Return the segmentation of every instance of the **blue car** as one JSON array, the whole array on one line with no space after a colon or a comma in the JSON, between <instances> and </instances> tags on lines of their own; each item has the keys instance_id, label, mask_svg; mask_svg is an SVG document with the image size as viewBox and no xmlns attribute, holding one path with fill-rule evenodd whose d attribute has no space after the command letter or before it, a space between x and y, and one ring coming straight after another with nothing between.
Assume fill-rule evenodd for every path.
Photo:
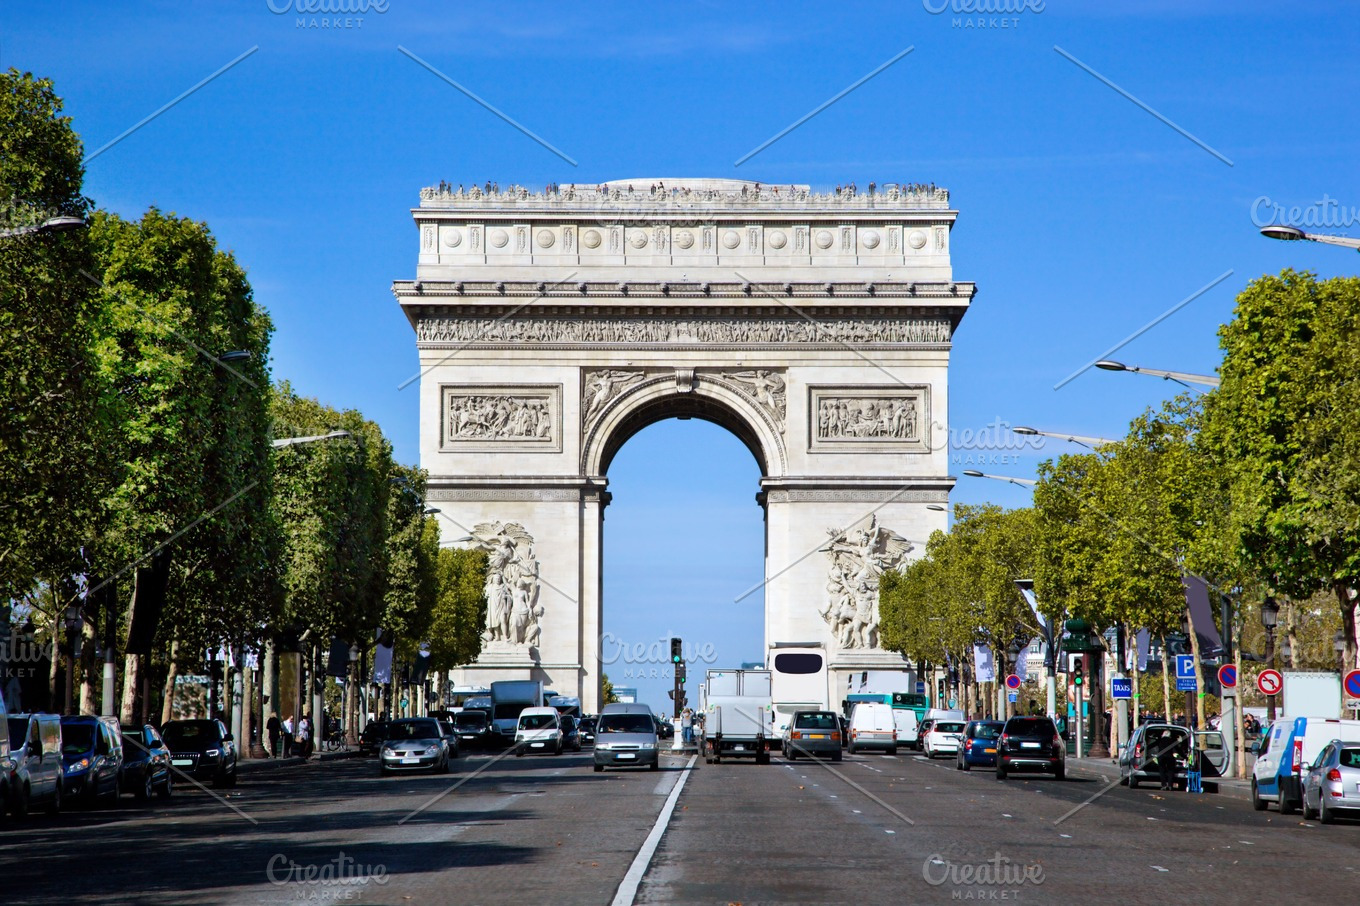
<instances>
[{"instance_id":1,"label":"blue car","mask_svg":"<svg viewBox=\"0 0 1360 906\"><path fill-rule=\"evenodd\" d=\"M964 739L956 755L956 770L969 771L973 766L986 767L996 767L997 742L1005 723L1000 721L978 720L967 723L964 732Z\"/></svg>"}]
</instances>

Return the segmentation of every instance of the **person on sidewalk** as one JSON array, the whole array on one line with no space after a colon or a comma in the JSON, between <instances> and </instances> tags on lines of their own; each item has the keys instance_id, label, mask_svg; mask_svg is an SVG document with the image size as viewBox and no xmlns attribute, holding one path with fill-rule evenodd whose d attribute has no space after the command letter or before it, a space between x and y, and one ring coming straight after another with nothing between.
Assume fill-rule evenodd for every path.
<instances>
[{"instance_id":1,"label":"person on sidewalk","mask_svg":"<svg viewBox=\"0 0 1360 906\"><path fill-rule=\"evenodd\" d=\"M283 755L286 757L293 755L294 731L294 717L291 715L283 721L282 727L283 739Z\"/></svg>"},{"instance_id":2,"label":"person on sidewalk","mask_svg":"<svg viewBox=\"0 0 1360 906\"><path fill-rule=\"evenodd\" d=\"M299 753L304 760L308 759L311 754L312 739L311 722L307 715L303 715L299 720L298 729L298 740L300 751Z\"/></svg>"},{"instance_id":3,"label":"person on sidewalk","mask_svg":"<svg viewBox=\"0 0 1360 906\"><path fill-rule=\"evenodd\" d=\"M269 741L269 757L274 758L279 757L279 744L282 727L277 712L272 712L266 724L266 728Z\"/></svg>"},{"instance_id":4,"label":"person on sidewalk","mask_svg":"<svg viewBox=\"0 0 1360 906\"><path fill-rule=\"evenodd\" d=\"M682 741L686 744L692 743L693 739L693 713L689 708L685 708L682 712L681 718L682 736Z\"/></svg>"}]
</instances>

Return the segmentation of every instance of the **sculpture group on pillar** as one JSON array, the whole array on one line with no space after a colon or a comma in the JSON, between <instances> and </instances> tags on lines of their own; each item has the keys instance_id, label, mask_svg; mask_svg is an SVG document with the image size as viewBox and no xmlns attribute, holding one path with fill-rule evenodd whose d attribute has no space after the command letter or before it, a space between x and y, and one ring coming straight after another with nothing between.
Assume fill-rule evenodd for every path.
<instances>
[{"instance_id":1,"label":"sculpture group on pillar","mask_svg":"<svg viewBox=\"0 0 1360 906\"><path fill-rule=\"evenodd\" d=\"M538 603L539 585L539 564L534 554L532 537L519 523L481 523L472 529L472 539L478 547L488 553L488 566L485 590L487 605L487 619L484 637L487 642L499 642L537 647L541 636L541 620L545 609Z\"/></svg>"},{"instance_id":2,"label":"sculpture group on pillar","mask_svg":"<svg viewBox=\"0 0 1360 906\"><path fill-rule=\"evenodd\" d=\"M822 550L827 552L831 561L827 587L828 597L820 612L830 627L841 649L869 649L878 647L878 602L879 578L885 570L898 568L912 547L910 542L893 532L878 526L877 517L873 515L867 528L858 530L831 528L827 530L832 540Z\"/></svg>"}]
</instances>

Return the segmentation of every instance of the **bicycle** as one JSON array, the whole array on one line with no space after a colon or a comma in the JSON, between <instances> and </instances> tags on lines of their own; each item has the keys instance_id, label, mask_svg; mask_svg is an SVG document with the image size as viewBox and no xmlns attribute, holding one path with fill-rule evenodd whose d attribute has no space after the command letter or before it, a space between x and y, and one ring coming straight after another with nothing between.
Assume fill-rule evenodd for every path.
<instances>
[{"instance_id":1,"label":"bicycle","mask_svg":"<svg viewBox=\"0 0 1360 906\"><path fill-rule=\"evenodd\" d=\"M343 732L341 728L335 727L327 734L322 741L322 747L323 751L338 751L346 748Z\"/></svg>"}]
</instances>

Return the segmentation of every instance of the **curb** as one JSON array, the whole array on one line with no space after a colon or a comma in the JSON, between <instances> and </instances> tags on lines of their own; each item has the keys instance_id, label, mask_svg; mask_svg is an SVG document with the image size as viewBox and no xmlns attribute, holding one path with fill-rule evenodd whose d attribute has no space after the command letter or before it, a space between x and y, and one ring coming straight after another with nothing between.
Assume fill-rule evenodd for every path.
<instances>
[{"instance_id":1,"label":"curb","mask_svg":"<svg viewBox=\"0 0 1360 906\"><path fill-rule=\"evenodd\" d=\"M252 773L275 770L287 767L298 766L313 762L325 762L360 757L360 751L356 748L332 752L316 752L311 759L306 760L296 756L242 760L238 761L238 771L242 773Z\"/></svg>"},{"instance_id":2,"label":"curb","mask_svg":"<svg viewBox=\"0 0 1360 906\"><path fill-rule=\"evenodd\" d=\"M1250 801L1250 788L1249 781L1229 780L1211 780L1207 779L1202 782L1205 794L1216 794L1243 801ZM1097 777L1111 782L1122 776L1118 766L1113 763L1095 762L1085 759L1080 760L1073 758L1068 761L1069 771Z\"/></svg>"}]
</instances>

